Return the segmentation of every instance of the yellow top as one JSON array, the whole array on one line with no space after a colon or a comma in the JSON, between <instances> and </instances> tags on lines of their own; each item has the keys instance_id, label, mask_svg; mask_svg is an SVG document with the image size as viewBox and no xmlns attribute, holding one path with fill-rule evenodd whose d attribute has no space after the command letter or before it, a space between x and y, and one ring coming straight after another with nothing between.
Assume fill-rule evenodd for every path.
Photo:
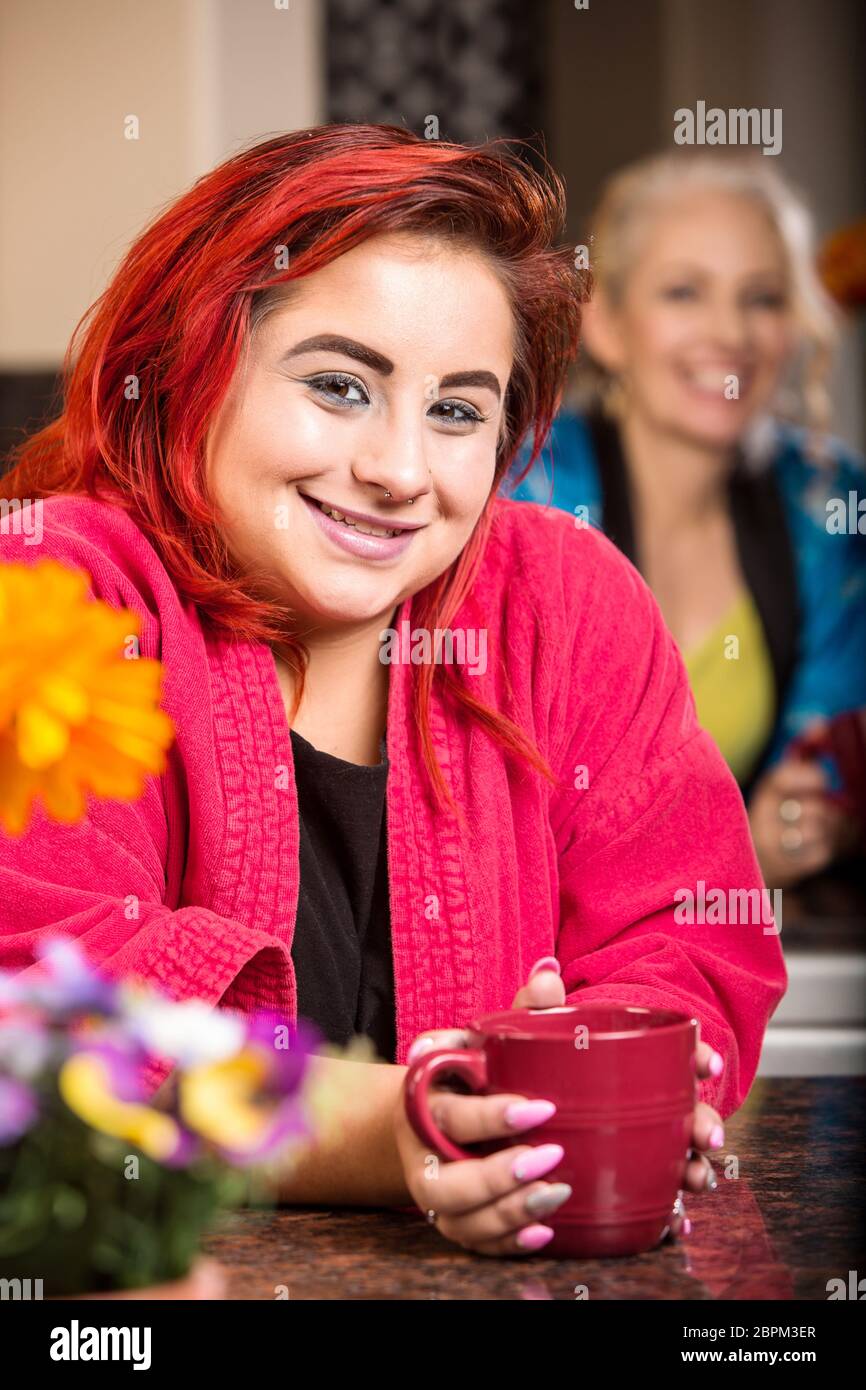
<instances>
[{"instance_id":1,"label":"yellow top","mask_svg":"<svg viewBox=\"0 0 866 1390\"><path fill-rule=\"evenodd\" d=\"M746 779L773 728L775 683L771 661L759 615L750 593L745 589L732 607L698 645L683 655L695 700L700 723L713 737L735 777L742 782Z\"/></svg>"}]
</instances>

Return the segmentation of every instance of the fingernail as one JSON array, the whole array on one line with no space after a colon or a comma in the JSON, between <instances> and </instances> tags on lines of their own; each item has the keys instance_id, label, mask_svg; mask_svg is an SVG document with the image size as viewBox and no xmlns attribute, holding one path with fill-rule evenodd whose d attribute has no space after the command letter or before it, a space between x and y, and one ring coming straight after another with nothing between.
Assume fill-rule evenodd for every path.
<instances>
[{"instance_id":1,"label":"fingernail","mask_svg":"<svg viewBox=\"0 0 866 1390\"><path fill-rule=\"evenodd\" d=\"M546 1144L538 1147L520 1156L512 1166L512 1175L520 1181L542 1177L560 1162L565 1153L562 1146L558 1144Z\"/></svg>"},{"instance_id":2,"label":"fingernail","mask_svg":"<svg viewBox=\"0 0 866 1390\"><path fill-rule=\"evenodd\" d=\"M517 1234L517 1243L521 1248L529 1250L536 1250L547 1244L553 1238L554 1232L552 1228L538 1224L525 1227Z\"/></svg>"},{"instance_id":3,"label":"fingernail","mask_svg":"<svg viewBox=\"0 0 866 1390\"><path fill-rule=\"evenodd\" d=\"M718 1125L712 1129L709 1139L709 1143L710 1147L716 1149L721 1148L724 1143L724 1131L722 1127Z\"/></svg>"},{"instance_id":4,"label":"fingernail","mask_svg":"<svg viewBox=\"0 0 866 1390\"><path fill-rule=\"evenodd\" d=\"M410 1048L407 1054L407 1065L409 1065L427 1052L434 1048L435 1044L434 1040L430 1038L422 1038L415 1041Z\"/></svg>"},{"instance_id":5,"label":"fingernail","mask_svg":"<svg viewBox=\"0 0 866 1390\"><path fill-rule=\"evenodd\" d=\"M716 1077L720 1076L724 1069L724 1061L721 1055L717 1052L713 1052L709 1062L709 1069L711 1074Z\"/></svg>"},{"instance_id":6,"label":"fingernail","mask_svg":"<svg viewBox=\"0 0 866 1390\"><path fill-rule=\"evenodd\" d=\"M706 1183L707 1190L714 1191L718 1188L718 1181L713 1170L709 1168Z\"/></svg>"},{"instance_id":7,"label":"fingernail","mask_svg":"<svg viewBox=\"0 0 866 1390\"><path fill-rule=\"evenodd\" d=\"M505 1111L506 1122L512 1129L524 1129L537 1125L550 1118L556 1111L556 1104L546 1100L514 1102L507 1107Z\"/></svg>"},{"instance_id":8,"label":"fingernail","mask_svg":"<svg viewBox=\"0 0 866 1390\"><path fill-rule=\"evenodd\" d=\"M684 1220L682 1228L682 1234L687 1237L691 1232L692 1228L692 1224L690 1219L686 1217Z\"/></svg>"},{"instance_id":9,"label":"fingernail","mask_svg":"<svg viewBox=\"0 0 866 1390\"><path fill-rule=\"evenodd\" d=\"M528 1196L525 1205L528 1212L535 1216L542 1216L553 1212L567 1200L572 1194L572 1187L566 1183L556 1183L535 1191Z\"/></svg>"},{"instance_id":10,"label":"fingernail","mask_svg":"<svg viewBox=\"0 0 866 1390\"><path fill-rule=\"evenodd\" d=\"M553 970L556 974L561 975L561 968L557 959L551 955L540 959L533 965L528 978L531 980L539 970Z\"/></svg>"}]
</instances>

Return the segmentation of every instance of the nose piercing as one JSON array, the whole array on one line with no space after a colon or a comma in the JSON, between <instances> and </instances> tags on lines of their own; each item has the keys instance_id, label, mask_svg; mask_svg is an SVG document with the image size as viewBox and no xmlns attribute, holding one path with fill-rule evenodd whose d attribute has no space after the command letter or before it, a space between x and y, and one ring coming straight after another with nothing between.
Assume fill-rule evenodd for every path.
<instances>
[{"instance_id":1,"label":"nose piercing","mask_svg":"<svg viewBox=\"0 0 866 1390\"><path fill-rule=\"evenodd\" d=\"M392 494L389 489L385 489L385 498L392 498ZM412 499L407 499L408 504L410 505L414 504L415 498L410 498Z\"/></svg>"}]
</instances>

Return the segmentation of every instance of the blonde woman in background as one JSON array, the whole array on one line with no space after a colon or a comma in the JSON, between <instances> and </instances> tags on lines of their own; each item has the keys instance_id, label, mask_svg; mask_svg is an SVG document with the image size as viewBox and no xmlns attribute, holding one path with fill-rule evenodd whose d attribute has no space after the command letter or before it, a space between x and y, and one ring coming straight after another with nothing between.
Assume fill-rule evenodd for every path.
<instances>
[{"instance_id":1,"label":"blonde woman in background","mask_svg":"<svg viewBox=\"0 0 866 1390\"><path fill-rule=\"evenodd\" d=\"M866 492L863 463L830 434L826 381L837 331L834 310L815 273L810 214L801 200L760 156L661 155L630 167L610 180L592 223L590 251L594 293L585 315L582 363L570 409L559 413L545 461L514 489L517 465L504 489L519 499L548 502L604 529L644 574L685 657L701 721L714 737L743 789L766 882L781 889L810 876L852 851L860 829L838 797L838 768L800 757L795 739L836 715L866 704L866 537L828 526L828 500Z\"/></svg>"}]
</instances>

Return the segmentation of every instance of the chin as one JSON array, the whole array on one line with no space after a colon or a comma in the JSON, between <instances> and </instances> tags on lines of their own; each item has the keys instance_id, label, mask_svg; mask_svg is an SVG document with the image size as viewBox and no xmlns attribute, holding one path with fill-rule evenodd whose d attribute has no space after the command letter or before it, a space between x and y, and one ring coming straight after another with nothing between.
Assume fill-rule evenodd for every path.
<instances>
[{"instance_id":1,"label":"chin","mask_svg":"<svg viewBox=\"0 0 866 1390\"><path fill-rule=\"evenodd\" d=\"M690 437L702 445L710 447L734 447L742 437L747 420L743 418L734 422L728 421L715 424L691 421L685 427Z\"/></svg>"},{"instance_id":2,"label":"chin","mask_svg":"<svg viewBox=\"0 0 866 1390\"><path fill-rule=\"evenodd\" d=\"M676 433L702 446L715 447L732 447L736 445L754 414L754 408L750 403L747 410L742 402L710 403L696 409L693 404L688 410L679 409L667 418Z\"/></svg>"},{"instance_id":3,"label":"chin","mask_svg":"<svg viewBox=\"0 0 866 1390\"><path fill-rule=\"evenodd\" d=\"M365 600L355 593L308 596L303 608L297 610L302 624L307 623L329 627L346 627L371 622L381 617L383 626L387 625L390 615L399 600L382 593Z\"/></svg>"}]
</instances>

